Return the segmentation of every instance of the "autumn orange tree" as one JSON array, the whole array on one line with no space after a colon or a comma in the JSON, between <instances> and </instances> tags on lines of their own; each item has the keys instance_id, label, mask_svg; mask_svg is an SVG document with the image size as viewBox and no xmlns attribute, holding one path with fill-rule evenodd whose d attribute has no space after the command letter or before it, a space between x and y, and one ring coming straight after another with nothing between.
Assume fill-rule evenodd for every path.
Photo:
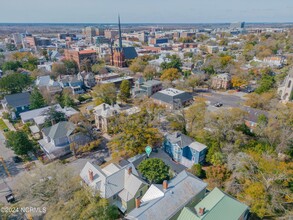
<instances>
[{"instance_id":1,"label":"autumn orange tree","mask_svg":"<svg viewBox=\"0 0 293 220\"><path fill-rule=\"evenodd\" d=\"M242 77L235 75L236 76L232 76L231 83L232 81L232 86L236 88L238 88L247 84L247 80L243 77Z\"/></svg>"},{"instance_id":2,"label":"autumn orange tree","mask_svg":"<svg viewBox=\"0 0 293 220\"><path fill-rule=\"evenodd\" d=\"M222 55L224 56L220 56L220 62L222 67L225 67L233 61L231 60L233 60L231 56L227 55Z\"/></svg>"},{"instance_id":3,"label":"autumn orange tree","mask_svg":"<svg viewBox=\"0 0 293 220\"><path fill-rule=\"evenodd\" d=\"M293 178L293 163L291 162L280 161L274 154L262 153L250 150L245 153L241 152L231 157L228 166L233 173L231 179L235 180L230 187L233 188L237 198L249 205L251 211L261 218L268 216L277 216L278 214L285 213L288 209L287 204L293 201L292 188L291 190Z\"/></svg>"},{"instance_id":4,"label":"autumn orange tree","mask_svg":"<svg viewBox=\"0 0 293 220\"><path fill-rule=\"evenodd\" d=\"M178 70L179 69L174 68L171 68L164 70L161 76L161 80L164 81L170 81L171 83L175 80L180 78L181 76L181 75Z\"/></svg>"},{"instance_id":5,"label":"autumn orange tree","mask_svg":"<svg viewBox=\"0 0 293 220\"><path fill-rule=\"evenodd\" d=\"M146 109L143 109L142 111L136 114L128 116L126 115L122 116L121 123L117 122L112 125L119 125L113 130L114 134L113 139L107 144L113 153L113 157L118 156L123 156L130 157L144 152L145 147L148 145L155 147L160 146L163 140L162 134L160 133L158 129L153 126L152 116L148 113Z\"/></svg>"},{"instance_id":6,"label":"autumn orange tree","mask_svg":"<svg viewBox=\"0 0 293 220\"><path fill-rule=\"evenodd\" d=\"M220 165L216 166L212 166L207 168L206 170L206 174L207 180L209 184L209 187L212 188L216 187L223 188L226 180L230 177L231 173L227 168L226 165Z\"/></svg>"}]
</instances>

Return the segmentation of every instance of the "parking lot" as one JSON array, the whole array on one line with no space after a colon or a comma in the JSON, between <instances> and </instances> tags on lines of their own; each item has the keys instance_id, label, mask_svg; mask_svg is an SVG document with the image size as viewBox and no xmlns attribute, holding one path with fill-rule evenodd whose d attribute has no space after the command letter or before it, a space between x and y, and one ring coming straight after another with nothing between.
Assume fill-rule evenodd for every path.
<instances>
[{"instance_id":1,"label":"parking lot","mask_svg":"<svg viewBox=\"0 0 293 220\"><path fill-rule=\"evenodd\" d=\"M223 104L222 107L238 107L242 106L245 100L244 95L246 94L244 93L233 93L231 94L227 93L223 93L212 92L208 93L201 93L197 96L202 97L204 97L209 103L209 105L213 106L218 103L222 103Z\"/></svg>"}]
</instances>

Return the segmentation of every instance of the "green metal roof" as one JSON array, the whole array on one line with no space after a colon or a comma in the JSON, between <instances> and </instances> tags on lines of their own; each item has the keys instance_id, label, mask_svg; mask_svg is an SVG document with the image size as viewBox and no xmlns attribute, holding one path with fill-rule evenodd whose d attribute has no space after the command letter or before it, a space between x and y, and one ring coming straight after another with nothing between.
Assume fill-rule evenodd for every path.
<instances>
[{"instance_id":1,"label":"green metal roof","mask_svg":"<svg viewBox=\"0 0 293 220\"><path fill-rule=\"evenodd\" d=\"M184 208L179 217L178 220L187 220L191 219L198 220L237 220L249 207L226 194L217 188L214 188L206 197L195 206L195 210L199 211L199 208L205 208L205 213L203 216L199 216L195 213L188 209Z\"/></svg>"},{"instance_id":2,"label":"green metal roof","mask_svg":"<svg viewBox=\"0 0 293 220\"><path fill-rule=\"evenodd\" d=\"M185 207L181 212L177 220L187 220L196 219L194 220L198 219L198 218L195 213L190 210L189 208Z\"/></svg>"}]
</instances>

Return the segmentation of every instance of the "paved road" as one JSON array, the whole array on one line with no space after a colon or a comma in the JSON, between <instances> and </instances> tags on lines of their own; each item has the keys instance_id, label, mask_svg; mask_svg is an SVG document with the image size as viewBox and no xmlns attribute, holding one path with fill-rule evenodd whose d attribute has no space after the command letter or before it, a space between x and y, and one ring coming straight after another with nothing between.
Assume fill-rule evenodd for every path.
<instances>
[{"instance_id":1,"label":"paved road","mask_svg":"<svg viewBox=\"0 0 293 220\"><path fill-rule=\"evenodd\" d=\"M242 109L248 113L248 117L252 120L257 120L258 116L262 114L267 115L269 114L265 111L253 108L246 106L244 106L245 99L243 96L247 93L239 92L231 94L225 93L220 94L222 93L210 92L212 93L200 93L199 97L200 96L201 96L207 99L209 103L208 106L208 110L212 111L213 112L224 108L237 107L241 108ZM219 102L220 102L224 105L221 107L216 107L213 105Z\"/></svg>"},{"instance_id":2,"label":"paved road","mask_svg":"<svg viewBox=\"0 0 293 220\"><path fill-rule=\"evenodd\" d=\"M13 162L12 157L15 156L14 152L10 149L5 147L5 139L4 135L1 130L0 133L0 155L3 159L6 166L11 176L9 177L1 161L0 164L0 179L6 183L9 189L13 191L19 182L19 180L24 173L26 172L24 168L23 167L23 163L19 163L17 164ZM6 202L4 195L1 196L4 196L0 198L0 201L5 202Z\"/></svg>"},{"instance_id":3,"label":"paved road","mask_svg":"<svg viewBox=\"0 0 293 220\"><path fill-rule=\"evenodd\" d=\"M15 156L14 152L10 149L5 147L5 138L1 130L0 135L0 155L3 159L6 165L11 176L12 177L16 176L17 174L23 170L21 163L17 164L12 161L12 157ZM7 174L4 169L2 162L0 165L0 178L7 178Z\"/></svg>"},{"instance_id":4,"label":"paved road","mask_svg":"<svg viewBox=\"0 0 293 220\"><path fill-rule=\"evenodd\" d=\"M221 102L223 105L223 107L238 107L242 106L242 105L244 101L245 100L240 97L232 94L223 94L212 92L213 93L203 94L198 95L201 96L208 100L210 103L210 105L213 105L219 102Z\"/></svg>"}]
</instances>

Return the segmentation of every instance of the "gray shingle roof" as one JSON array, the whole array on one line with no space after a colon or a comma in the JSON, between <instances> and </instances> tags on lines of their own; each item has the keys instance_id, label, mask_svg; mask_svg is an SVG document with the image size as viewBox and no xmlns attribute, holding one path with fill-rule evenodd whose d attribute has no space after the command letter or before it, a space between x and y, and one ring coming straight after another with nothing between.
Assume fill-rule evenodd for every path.
<instances>
[{"instance_id":1,"label":"gray shingle roof","mask_svg":"<svg viewBox=\"0 0 293 220\"><path fill-rule=\"evenodd\" d=\"M27 106L30 105L30 93L28 92L23 92L25 93L20 93L8 95L4 97L8 105L14 108L23 106Z\"/></svg>"},{"instance_id":2,"label":"gray shingle roof","mask_svg":"<svg viewBox=\"0 0 293 220\"><path fill-rule=\"evenodd\" d=\"M146 193L141 200L142 202L140 207L136 208L127 215L125 219L154 220L165 220L169 219L182 209L189 202L197 195L206 189L207 184L201 180L196 177L185 171L183 171L176 176L176 177L169 181L168 188L165 192L160 185L152 185Z\"/></svg>"},{"instance_id":3,"label":"gray shingle roof","mask_svg":"<svg viewBox=\"0 0 293 220\"><path fill-rule=\"evenodd\" d=\"M139 188L143 184L147 184L143 180L139 179L135 174L137 173L135 167L131 163L126 166L121 168L116 165L119 169L113 173L108 172L106 167L102 169L99 167L88 162L83 169L80 174L81 177L89 186L98 191L103 198L110 198L114 195L118 193L120 197L128 201L133 198ZM93 183L88 180L88 170L93 171L94 177ZM128 175L128 168L132 166L132 174Z\"/></svg>"},{"instance_id":4,"label":"gray shingle roof","mask_svg":"<svg viewBox=\"0 0 293 220\"><path fill-rule=\"evenodd\" d=\"M75 125L74 124L70 122L62 121L50 127L46 128L43 129L44 134L49 137L53 139L64 137L68 137L75 129Z\"/></svg>"},{"instance_id":5,"label":"gray shingle roof","mask_svg":"<svg viewBox=\"0 0 293 220\"><path fill-rule=\"evenodd\" d=\"M169 104L173 104L177 100L179 99L181 102L182 103L186 102L193 99L192 95L186 92L182 92L175 94L168 94L167 90L163 90L161 91L160 91L151 96L154 99L156 99Z\"/></svg>"},{"instance_id":6,"label":"gray shingle roof","mask_svg":"<svg viewBox=\"0 0 293 220\"><path fill-rule=\"evenodd\" d=\"M178 146L182 148L182 147L189 146L192 142L193 144L194 140L188 136L180 133L181 132L175 132L171 134L168 134L165 136L168 141L174 144L178 144Z\"/></svg>"}]
</instances>

